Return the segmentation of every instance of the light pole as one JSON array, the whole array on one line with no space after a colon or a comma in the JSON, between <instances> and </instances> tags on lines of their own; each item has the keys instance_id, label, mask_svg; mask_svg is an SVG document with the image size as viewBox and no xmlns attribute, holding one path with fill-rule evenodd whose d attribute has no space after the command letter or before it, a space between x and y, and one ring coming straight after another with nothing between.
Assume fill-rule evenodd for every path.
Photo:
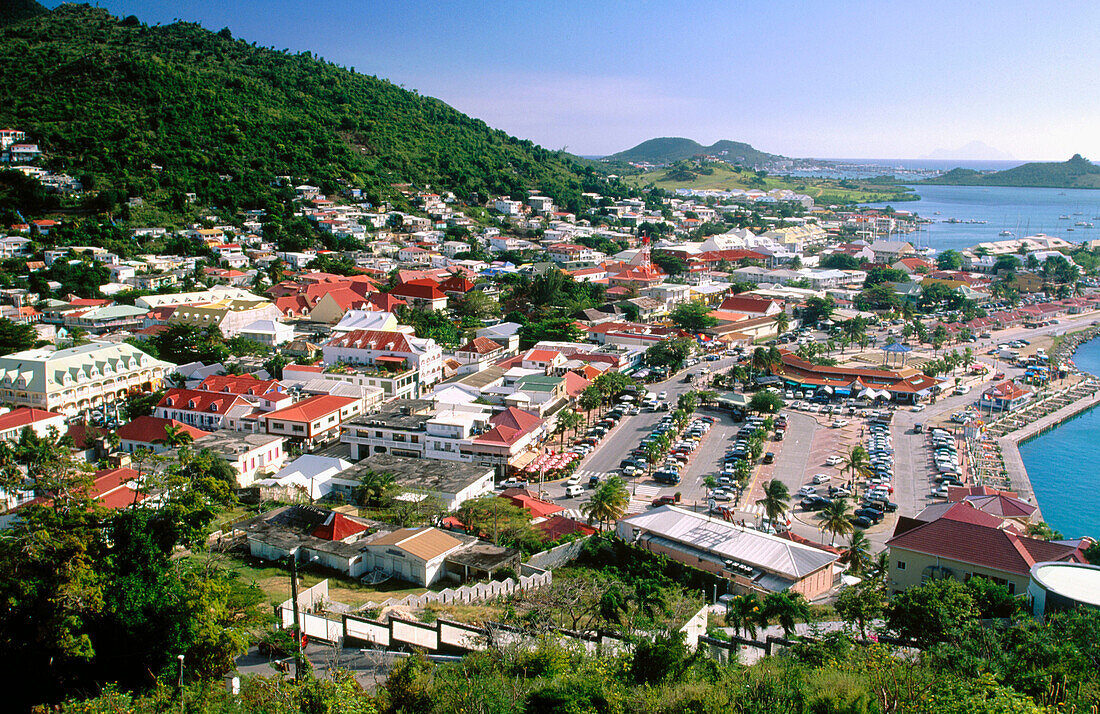
<instances>
[{"instance_id":1,"label":"light pole","mask_svg":"<svg viewBox=\"0 0 1100 714\"><path fill-rule=\"evenodd\" d=\"M178 683L180 694L180 699L181 713L185 711L183 685L183 681L184 663L185 657L183 653L178 655L179 668Z\"/></svg>"}]
</instances>

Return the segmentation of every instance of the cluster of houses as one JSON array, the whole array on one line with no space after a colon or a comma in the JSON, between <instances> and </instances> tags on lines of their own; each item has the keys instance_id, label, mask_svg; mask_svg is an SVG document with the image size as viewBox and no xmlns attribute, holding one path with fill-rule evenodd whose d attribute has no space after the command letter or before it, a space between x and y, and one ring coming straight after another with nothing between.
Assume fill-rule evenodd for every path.
<instances>
[{"instance_id":1,"label":"cluster of houses","mask_svg":"<svg viewBox=\"0 0 1100 714\"><path fill-rule=\"evenodd\" d=\"M148 455L177 456L182 442L223 459L249 497L290 503L241 525L252 555L269 560L293 557L358 577L397 577L423 585L514 570L519 554L479 539L456 516L464 502L492 494L529 513L534 530L548 542L594 530L557 505L521 488L497 492L494 485L542 456L562 414L605 372L647 376L646 349L676 337L731 347L774 337L809 297L834 296L842 319L870 269L884 265L904 271L918 287L939 281L979 302L991 277L971 264L962 271L939 271L905 242L878 239L907 217L866 211L824 216L808 197L786 192L678 193L657 210L636 198L615 200L584 194L614 224L594 226L539 193L488 198L489 226L470 219L456 195L396 185L414 211L369 205L352 188L333 198L311 185L279 177L297 196L296 211L320 232L354 249L285 251L265 236L263 211L246 211L234 226L208 221L181 232L210 258L154 254L125 259L99 246L35 247L59 223L48 218L14 226L0 244L3 258L25 258L28 275L61 262L95 261L111 274L100 298L61 296L61 284L48 284L49 296L14 288L0 291L0 316L33 326L47 346L0 356L0 438L15 439L22 430L70 435L78 457L111 465L94 473L92 496L111 509L154 498L142 471L164 467ZM840 552L789 536L777 536L668 505L620 520L616 531L626 540L766 592L791 589L815 599L838 585ZM1014 495L968 494L902 522L892 541L898 587L936 567L987 574L1021 589L1028 559L1074 561L1081 544L1036 545L1023 532ZM454 320L452 308L477 298L497 299L511 275L539 275L552 270L604 288L605 303L574 314L575 341L521 342L522 324L492 318L466 331L457 345L418 335L410 315L432 311ZM939 382L915 370L820 366L783 350L777 378L792 387L852 394L880 393L903 403L915 403ZM234 373L221 364L171 364L142 350L147 341L179 327L216 331L222 338L248 340L290 361L271 375L263 357L242 357ZM366 477L378 471L393 475L399 499L416 504L430 498L446 515L432 527L404 528L363 518L351 507ZM772 220L761 234L738 228L696 240L698 228L746 205L796 205L811 216ZM957 553L929 552L930 533L965 529L993 549L1013 549L1020 562L971 563ZM678 305L703 303L715 324L690 334L667 319ZM1 493L6 524L41 496L29 488ZM122 404L138 393L161 392L150 413L130 420L119 419ZM832 253L855 257L859 270L821 269L819 259ZM25 135L1 130L5 154L14 161ZM666 236L652 243L631 229L643 223L661 224ZM836 244L840 228L855 226L872 239ZM166 237L165 228L136 228L140 240ZM317 268L337 262L348 269L329 273ZM989 399L1018 399L1008 388Z\"/></svg>"}]
</instances>

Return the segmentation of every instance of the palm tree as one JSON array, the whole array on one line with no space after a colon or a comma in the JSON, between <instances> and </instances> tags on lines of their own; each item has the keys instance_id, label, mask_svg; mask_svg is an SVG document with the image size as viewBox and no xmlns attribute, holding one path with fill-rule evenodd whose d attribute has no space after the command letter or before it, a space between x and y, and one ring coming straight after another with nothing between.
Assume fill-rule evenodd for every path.
<instances>
[{"instance_id":1,"label":"palm tree","mask_svg":"<svg viewBox=\"0 0 1100 714\"><path fill-rule=\"evenodd\" d=\"M844 552L841 559L853 573L858 574L867 572L873 567L874 563L871 553L872 544L864 531L856 529L851 532L848 547Z\"/></svg>"},{"instance_id":2,"label":"palm tree","mask_svg":"<svg viewBox=\"0 0 1100 714\"><path fill-rule=\"evenodd\" d=\"M847 499L839 498L830 502L822 512L820 525L819 527L822 532L829 531L835 540L836 535L845 535L851 532L854 528L850 520L852 515Z\"/></svg>"},{"instance_id":3,"label":"palm tree","mask_svg":"<svg viewBox=\"0 0 1100 714\"><path fill-rule=\"evenodd\" d=\"M393 474L368 470L360 476L360 484L357 489L360 499L365 505L376 508L381 507L386 495L392 491L397 484Z\"/></svg>"},{"instance_id":4,"label":"palm tree","mask_svg":"<svg viewBox=\"0 0 1100 714\"><path fill-rule=\"evenodd\" d=\"M785 636L789 637L795 628L796 621L808 622L812 619L808 604L802 594L786 591L767 594L763 602L763 615L766 620L770 621L774 619L783 630Z\"/></svg>"},{"instance_id":5,"label":"palm tree","mask_svg":"<svg viewBox=\"0 0 1100 714\"><path fill-rule=\"evenodd\" d=\"M764 371L767 367L768 363L767 350L763 347L757 347L754 351L751 360L751 368L754 374Z\"/></svg>"},{"instance_id":6,"label":"palm tree","mask_svg":"<svg viewBox=\"0 0 1100 714\"><path fill-rule=\"evenodd\" d=\"M790 496L788 487L780 481L772 479L764 486L764 496L755 502L763 507L764 513L774 526L789 508Z\"/></svg>"},{"instance_id":7,"label":"palm tree","mask_svg":"<svg viewBox=\"0 0 1100 714\"><path fill-rule=\"evenodd\" d=\"M576 431L584 422L584 418L577 412L571 409L566 409L559 414L557 420L557 429L561 435L561 446L564 447L564 440L566 432L571 430Z\"/></svg>"},{"instance_id":8,"label":"palm tree","mask_svg":"<svg viewBox=\"0 0 1100 714\"><path fill-rule=\"evenodd\" d=\"M164 430L165 436L164 441L165 445L171 447L177 447L189 444L194 440L191 434L183 430L183 426L165 425Z\"/></svg>"},{"instance_id":9,"label":"palm tree","mask_svg":"<svg viewBox=\"0 0 1100 714\"><path fill-rule=\"evenodd\" d=\"M847 474L853 478L859 476L866 476L870 471L870 464L868 454L865 448L858 444L851 447L841 463L841 474Z\"/></svg>"},{"instance_id":10,"label":"palm tree","mask_svg":"<svg viewBox=\"0 0 1100 714\"><path fill-rule=\"evenodd\" d=\"M587 518L589 523L596 519L602 532L604 524L616 521L625 514L630 501L630 496L624 481L619 476L611 476L595 490L591 500L581 506L581 511Z\"/></svg>"},{"instance_id":11,"label":"palm tree","mask_svg":"<svg viewBox=\"0 0 1100 714\"><path fill-rule=\"evenodd\" d=\"M778 335L784 333L788 330L790 323L790 319L788 315L785 311L781 311L775 314L774 320L777 332Z\"/></svg>"},{"instance_id":12,"label":"palm tree","mask_svg":"<svg viewBox=\"0 0 1100 714\"><path fill-rule=\"evenodd\" d=\"M755 639L757 635L757 626L762 624L762 609L761 604L754 593L747 593L733 599L726 614L726 624L736 630L739 635L743 632L750 639Z\"/></svg>"},{"instance_id":13,"label":"palm tree","mask_svg":"<svg viewBox=\"0 0 1100 714\"><path fill-rule=\"evenodd\" d=\"M590 418L590 414L592 410L599 408L602 403L602 398L599 389L593 385L588 385L582 392L578 399L578 406L585 411L586 425Z\"/></svg>"}]
</instances>

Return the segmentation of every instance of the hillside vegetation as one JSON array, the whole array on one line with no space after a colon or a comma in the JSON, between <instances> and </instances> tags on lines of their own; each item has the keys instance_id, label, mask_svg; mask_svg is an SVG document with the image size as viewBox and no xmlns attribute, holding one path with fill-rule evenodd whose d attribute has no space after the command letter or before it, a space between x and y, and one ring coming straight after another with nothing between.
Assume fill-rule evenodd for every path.
<instances>
[{"instance_id":1,"label":"hillside vegetation","mask_svg":"<svg viewBox=\"0 0 1100 714\"><path fill-rule=\"evenodd\" d=\"M20 19L0 27L0 125L21 128L46 152L47 167L87 179L86 188L115 191L118 197L139 196L162 205L180 204L186 191L225 207L265 205L276 194L272 184L281 175L315 183L330 193L341 184L363 188L370 199L390 195L390 184L407 181L455 191L464 197L471 192L518 194L535 187L574 209L582 193L601 184L592 167L563 152L553 152L495 130L439 101L329 63L307 52L291 54L233 39L228 29L215 34L189 22L148 28L133 16L121 20L90 6L65 5L39 15L34 3L21 2L10 13Z\"/></svg>"},{"instance_id":2,"label":"hillside vegetation","mask_svg":"<svg viewBox=\"0 0 1100 714\"><path fill-rule=\"evenodd\" d=\"M1100 188L1100 167L1076 153L1072 158L1065 162L1033 162L1009 169L995 172L980 172L968 169L956 168L938 177L924 181L930 184L953 185L1070 188L1084 188L1095 189Z\"/></svg>"},{"instance_id":3,"label":"hillside vegetation","mask_svg":"<svg viewBox=\"0 0 1100 714\"><path fill-rule=\"evenodd\" d=\"M750 167L756 167L765 165L784 157L758 150L746 143L724 140L719 141L708 147L690 139L665 137L648 140L630 149L605 157L606 161L639 162L658 164L666 164L698 156L719 156L732 164L739 164Z\"/></svg>"}]
</instances>

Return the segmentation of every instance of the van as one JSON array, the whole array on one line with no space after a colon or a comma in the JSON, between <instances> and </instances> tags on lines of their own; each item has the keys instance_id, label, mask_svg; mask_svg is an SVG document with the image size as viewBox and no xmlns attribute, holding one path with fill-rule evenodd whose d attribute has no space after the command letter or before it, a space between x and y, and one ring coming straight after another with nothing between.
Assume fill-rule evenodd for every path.
<instances>
[{"instance_id":1,"label":"van","mask_svg":"<svg viewBox=\"0 0 1100 714\"><path fill-rule=\"evenodd\" d=\"M582 494L584 490L582 486L578 484L573 484L575 485L570 485L565 488L565 497L571 498L578 496Z\"/></svg>"}]
</instances>

